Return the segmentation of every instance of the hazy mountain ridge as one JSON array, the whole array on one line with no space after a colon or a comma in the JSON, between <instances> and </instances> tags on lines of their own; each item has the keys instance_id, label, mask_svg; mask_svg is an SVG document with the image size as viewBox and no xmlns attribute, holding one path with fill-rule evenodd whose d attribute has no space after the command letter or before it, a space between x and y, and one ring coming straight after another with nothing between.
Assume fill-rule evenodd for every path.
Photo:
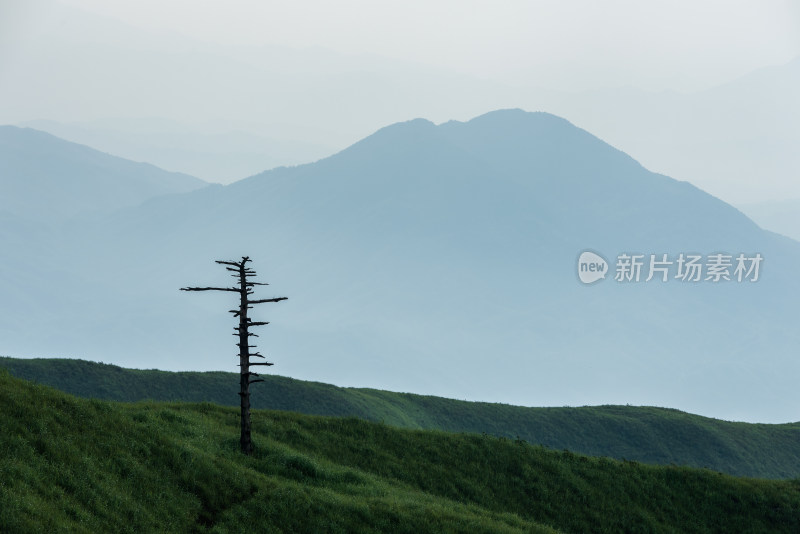
<instances>
[{"instance_id":1,"label":"hazy mountain ridge","mask_svg":"<svg viewBox=\"0 0 800 534\"><path fill-rule=\"evenodd\" d=\"M788 237L796 241L800 241L800 199L786 199L781 201L749 203L740 204L739 208L752 219L760 225L761 227Z\"/></svg>"},{"instance_id":2,"label":"hazy mountain ridge","mask_svg":"<svg viewBox=\"0 0 800 534\"><path fill-rule=\"evenodd\" d=\"M39 120L22 122L18 125L45 131L62 138L137 161L146 161L164 169L178 170L211 182L229 183L269 168L283 165L304 163L332 153L332 148L315 143L278 138L260 133L261 126L244 123L220 121L197 125L164 120L119 120L66 123Z\"/></svg>"},{"instance_id":3,"label":"hazy mountain ridge","mask_svg":"<svg viewBox=\"0 0 800 534\"><path fill-rule=\"evenodd\" d=\"M205 182L188 175L164 171L149 164L129 161L31 129L0 125L0 210L35 222L61 222L77 215L94 215L112 212L125 207L132 207L154 196L187 192L205 186Z\"/></svg>"},{"instance_id":4,"label":"hazy mountain ridge","mask_svg":"<svg viewBox=\"0 0 800 534\"><path fill-rule=\"evenodd\" d=\"M689 184L651 173L631 158L560 118L547 114L509 110L490 113L464 123L435 124L420 120L390 126L337 154L316 163L275 169L227 186L154 199L90 225L78 222L65 227L50 261L72 280L68 293L47 278L28 287L32 302L41 302L39 328L32 330L23 317L6 310L3 353L82 356L136 367L228 369L232 349L227 300L220 296L179 294L177 288L194 283L219 283L225 275L212 260L250 255L273 295L290 296L290 300L257 312L271 322L262 341L281 374L333 383L527 405L640 404L668 406L727 419L780 422L798 419L790 401L797 395L792 379L800 370L792 355L799 340L790 320L799 286L791 266L800 260L798 245L763 231L737 210ZM766 259L759 283L618 283L610 280L585 288L576 280L576 258L587 247L603 253L612 264L619 253L760 253ZM64 307L84 306L82 315L61 313L48 297L60 293ZM6 254L36 258L23 248ZM92 270L101 254L104 270Z\"/></svg>"},{"instance_id":5,"label":"hazy mountain ridge","mask_svg":"<svg viewBox=\"0 0 800 534\"><path fill-rule=\"evenodd\" d=\"M800 173L800 159L793 147L800 143L800 135L794 126L800 118L800 105L793 95L800 91L800 57L785 64L762 68L720 85L693 93L651 92L630 88L621 88L572 94L544 93L536 97L536 108L548 110L582 125L600 137L638 157L649 169L692 182L732 203L778 200L788 195L795 197L800 193L786 178ZM760 186L753 187L755 179Z\"/></svg>"}]
</instances>

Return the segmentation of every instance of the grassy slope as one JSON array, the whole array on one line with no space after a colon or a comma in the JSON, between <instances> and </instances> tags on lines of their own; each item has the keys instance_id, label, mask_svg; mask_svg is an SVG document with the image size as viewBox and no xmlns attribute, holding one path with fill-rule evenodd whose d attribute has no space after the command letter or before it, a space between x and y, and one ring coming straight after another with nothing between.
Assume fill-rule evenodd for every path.
<instances>
[{"instance_id":1,"label":"grassy slope","mask_svg":"<svg viewBox=\"0 0 800 534\"><path fill-rule=\"evenodd\" d=\"M484 436L401 429L355 418L332 418L273 411L254 412L255 456L247 458L238 453L238 418L236 409L207 403L189 404L145 402L126 404L76 398L44 386L24 382L0 370L0 532L66 531L87 532L246 532L554 532L661 532L800 532L800 482L740 479L705 470L650 466L548 450L519 441Z\"/></svg>"},{"instance_id":2,"label":"grassy slope","mask_svg":"<svg viewBox=\"0 0 800 534\"><path fill-rule=\"evenodd\" d=\"M402 427L491 434L586 454L665 465L673 464L708 468L730 474L768 478L792 478L800 475L800 423L779 425L731 423L661 408L617 406L570 408L528 408L499 404L467 402L434 397L366 389L345 388L269 375L264 383L253 387L254 407L285 410L320 415L354 416ZM163 400L206 401L228 405L238 404L238 376L232 373L178 373L124 369L116 366L76 360L0 358L0 367L6 367L16 376L37 381L79 396L124 401L147 399Z\"/></svg>"}]
</instances>

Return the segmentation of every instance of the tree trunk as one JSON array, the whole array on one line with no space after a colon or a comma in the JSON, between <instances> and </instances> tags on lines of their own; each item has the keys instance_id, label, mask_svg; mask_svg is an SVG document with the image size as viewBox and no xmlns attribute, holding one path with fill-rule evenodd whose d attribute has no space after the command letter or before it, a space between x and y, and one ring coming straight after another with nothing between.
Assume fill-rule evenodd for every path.
<instances>
[{"instance_id":1,"label":"tree trunk","mask_svg":"<svg viewBox=\"0 0 800 534\"><path fill-rule=\"evenodd\" d=\"M241 432L240 437L241 452L249 456L253 451L253 446L251 438L251 428L249 386L249 344L247 312L248 308L246 278L244 270L244 263L240 268L240 298L239 329L240 381L241 412L240 417Z\"/></svg>"}]
</instances>

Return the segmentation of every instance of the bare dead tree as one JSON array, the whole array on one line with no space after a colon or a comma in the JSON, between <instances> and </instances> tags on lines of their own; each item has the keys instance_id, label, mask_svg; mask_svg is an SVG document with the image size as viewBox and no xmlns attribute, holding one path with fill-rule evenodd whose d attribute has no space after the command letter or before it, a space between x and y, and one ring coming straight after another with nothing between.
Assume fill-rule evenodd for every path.
<instances>
[{"instance_id":1,"label":"bare dead tree","mask_svg":"<svg viewBox=\"0 0 800 534\"><path fill-rule=\"evenodd\" d=\"M240 376L241 415L240 420L241 430L240 439L241 451L248 456L253 450L251 434L249 386L253 383L262 381L257 373L250 371L250 367L258 365L269 366L274 364L267 362L250 362L251 357L264 358L259 352L249 352L256 345L250 345L249 338L259 336L248 331L250 327L267 325L269 322L255 322L248 318L248 310L252 309L252 305L257 304L287 300L287 297L251 300L250 295L254 294L254 287L258 285L265 286L269 284L250 281L257 273L245 265L252 260L245 256L239 261L216 261L216 263L225 265L227 270L232 272L232 277L237 279L238 287L184 287L180 291L223 291L239 293L239 308L230 311L234 316L239 318L239 325L235 329L234 335L238 337Z\"/></svg>"}]
</instances>

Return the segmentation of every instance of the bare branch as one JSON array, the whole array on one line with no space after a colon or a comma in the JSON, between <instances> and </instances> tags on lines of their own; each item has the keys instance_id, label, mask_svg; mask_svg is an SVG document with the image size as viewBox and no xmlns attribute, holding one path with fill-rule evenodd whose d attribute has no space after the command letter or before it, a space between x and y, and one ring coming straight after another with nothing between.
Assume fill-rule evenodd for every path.
<instances>
[{"instance_id":1,"label":"bare branch","mask_svg":"<svg viewBox=\"0 0 800 534\"><path fill-rule=\"evenodd\" d=\"M238 334L242 333L242 329L240 327L236 326L232 328L238 333L232 335L240 335ZM246 332L248 336L259 337L259 335L254 333ZM246 325L249 327L250 326L250 322Z\"/></svg>"},{"instance_id":2,"label":"bare branch","mask_svg":"<svg viewBox=\"0 0 800 534\"><path fill-rule=\"evenodd\" d=\"M241 290L237 288L228 288L206 287L187 287L185 288L180 288L181 291L207 291L211 290L220 291L225 291L241 293Z\"/></svg>"},{"instance_id":3,"label":"bare branch","mask_svg":"<svg viewBox=\"0 0 800 534\"><path fill-rule=\"evenodd\" d=\"M266 299L252 300L248 300L247 303L250 304L255 304L273 302L277 302L285 300L288 300L288 297L277 297L279 298Z\"/></svg>"}]
</instances>

